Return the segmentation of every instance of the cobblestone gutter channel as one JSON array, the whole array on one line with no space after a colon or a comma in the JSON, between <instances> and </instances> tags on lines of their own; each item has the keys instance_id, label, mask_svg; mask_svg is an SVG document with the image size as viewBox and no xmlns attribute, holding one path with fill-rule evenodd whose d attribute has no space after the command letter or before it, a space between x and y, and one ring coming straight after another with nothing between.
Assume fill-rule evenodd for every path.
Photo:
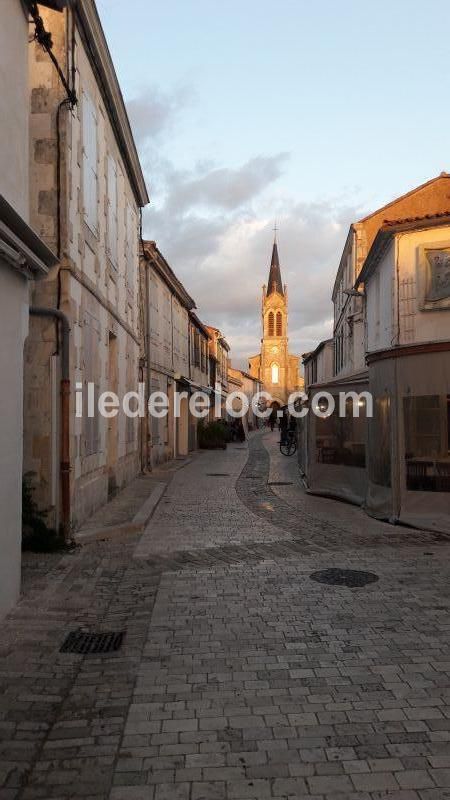
<instances>
[{"instance_id":1,"label":"cobblestone gutter channel","mask_svg":"<svg viewBox=\"0 0 450 800\"><path fill-rule=\"evenodd\" d=\"M273 491L269 483L270 462L269 454L264 445L262 435L255 435L249 441L249 457L236 484L236 490L239 498L254 514L278 527L282 530L290 532L295 539L301 540L303 547L314 552L335 550L346 543L358 547L377 547L382 544L397 548L403 544L409 546L416 544L421 546L425 543L431 544L436 541L448 541L447 537L432 532L416 531L411 529L391 527L388 533L365 535L363 529L365 518L361 517L361 532L350 531L331 522L320 520L309 514L295 509Z\"/></svg>"}]
</instances>

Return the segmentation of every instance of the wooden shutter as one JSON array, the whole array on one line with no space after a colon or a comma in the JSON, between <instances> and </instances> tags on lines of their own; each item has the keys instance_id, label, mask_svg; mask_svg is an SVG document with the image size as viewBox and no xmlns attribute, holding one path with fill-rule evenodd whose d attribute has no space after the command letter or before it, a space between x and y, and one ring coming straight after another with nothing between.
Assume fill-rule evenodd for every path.
<instances>
[{"instance_id":1,"label":"wooden shutter","mask_svg":"<svg viewBox=\"0 0 450 800\"><path fill-rule=\"evenodd\" d=\"M88 93L84 91L83 96L82 119L83 151L83 207L84 217L87 224L96 235L98 231L98 196L97 173L98 148L97 135L97 121L96 110L92 100Z\"/></svg>"},{"instance_id":2,"label":"wooden shutter","mask_svg":"<svg viewBox=\"0 0 450 800\"><path fill-rule=\"evenodd\" d=\"M200 366L200 335L198 330L194 330L194 364L196 367Z\"/></svg>"},{"instance_id":3,"label":"wooden shutter","mask_svg":"<svg viewBox=\"0 0 450 800\"><path fill-rule=\"evenodd\" d=\"M127 203L126 222L126 226L127 252L126 256L127 260L127 278L128 288L133 291L135 287L136 267L136 243L137 237L136 218L130 203Z\"/></svg>"},{"instance_id":4,"label":"wooden shutter","mask_svg":"<svg viewBox=\"0 0 450 800\"><path fill-rule=\"evenodd\" d=\"M108 178L108 254L113 265L117 270L118 252L118 230L117 207L117 166L115 161L112 156L108 156L108 170L107 174Z\"/></svg>"},{"instance_id":5,"label":"wooden shutter","mask_svg":"<svg viewBox=\"0 0 450 800\"><path fill-rule=\"evenodd\" d=\"M86 312L84 320L83 333L83 349L84 407L84 451L85 455L91 455L99 452L100 440L99 418L98 407L98 399L100 391L99 380L98 355L99 331L99 321ZM87 384L94 383L94 392L95 412L93 417L88 417L88 401Z\"/></svg>"}]
</instances>

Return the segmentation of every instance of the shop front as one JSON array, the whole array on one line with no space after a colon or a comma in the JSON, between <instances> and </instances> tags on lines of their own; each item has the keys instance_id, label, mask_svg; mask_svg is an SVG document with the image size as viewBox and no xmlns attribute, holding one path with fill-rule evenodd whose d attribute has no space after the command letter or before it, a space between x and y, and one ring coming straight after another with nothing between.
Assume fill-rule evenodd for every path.
<instances>
[{"instance_id":1,"label":"shop front","mask_svg":"<svg viewBox=\"0 0 450 800\"><path fill-rule=\"evenodd\" d=\"M309 411L306 424L302 421L299 427L299 459L301 468L305 475L308 490L312 493L339 498L360 505L364 504L367 488L367 437L366 402L363 393L368 391L368 381L367 372L348 379L310 387L309 394ZM328 407L324 392L332 395L335 407L333 413L327 414ZM314 413L314 404L317 404L320 416ZM354 401L353 395L362 395L362 399Z\"/></svg>"},{"instance_id":2,"label":"shop front","mask_svg":"<svg viewBox=\"0 0 450 800\"><path fill-rule=\"evenodd\" d=\"M422 528L450 533L450 341L402 347L373 354L368 359L370 388L374 398L374 416L369 422L368 488L366 505L368 513L378 518Z\"/></svg>"}]
</instances>

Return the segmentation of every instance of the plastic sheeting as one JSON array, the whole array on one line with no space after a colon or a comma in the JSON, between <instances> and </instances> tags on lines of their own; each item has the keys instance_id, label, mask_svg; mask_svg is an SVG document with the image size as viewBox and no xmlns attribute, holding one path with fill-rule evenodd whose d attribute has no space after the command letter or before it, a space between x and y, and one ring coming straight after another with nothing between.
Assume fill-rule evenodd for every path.
<instances>
[{"instance_id":1,"label":"plastic sheeting","mask_svg":"<svg viewBox=\"0 0 450 800\"><path fill-rule=\"evenodd\" d=\"M366 451L367 447L367 426L364 406L360 408L360 417L354 419L349 406L343 419L338 413L340 392L353 392L360 393L368 390L367 373L353 377L347 381L339 381L312 387L310 391L311 396L322 390L331 393L335 399L336 409L331 416L325 419L318 417L310 410L307 420L308 429L305 452L299 456L300 463L306 463L307 485L311 493L340 498L349 502L360 505L364 503L367 491Z\"/></svg>"},{"instance_id":2,"label":"plastic sheeting","mask_svg":"<svg viewBox=\"0 0 450 800\"><path fill-rule=\"evenodd\" d=\"M367 511L375 517L397 521L416 527L450 533L450 351L442 352L422 352L373 362L369 369L369 385L375 401L375 416L369 423L368 473L369 477L366 505ZM387 429L391 434L386 438Z\"/></svg>"}]
</instances>

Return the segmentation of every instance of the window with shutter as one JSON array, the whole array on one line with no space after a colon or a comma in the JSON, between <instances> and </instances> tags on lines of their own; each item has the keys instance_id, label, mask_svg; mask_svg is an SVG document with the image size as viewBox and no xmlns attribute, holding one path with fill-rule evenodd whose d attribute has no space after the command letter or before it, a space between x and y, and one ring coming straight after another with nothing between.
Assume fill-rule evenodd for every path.
<instances>
[{"instance_id":1,"label":"window with shutter","mask_svg":"<svg viewBox=\"0 0 450 800\"><path fill-rule=\"evenodd\" d=\"M207 369L207 345L206 341L202 340L202 362L201 366L202 372L206 373Z\"/></svg>"},{"instance_id":2,"label":"window with shutter","mask_svg":"<svg viewBox=\"0 0 450 800\"><path fill-rule=\"evenodd\" d=\"M199 365L200 367L200 335L198 331L199 330L195 330L194 335L194 365L198 367Z\"/></svg>"},{"instance_id":3,"label":"window with shutter","mask_svg":"<svg viewBox=\"0 0 450 800\"><path fill-rule=\"evenodd\" d=\"M85 455L91 455L99 452L100 444L100 431L99 424L98 399L100 391L99 381L99 370L96 368L98 359L99 323L96 319L86 312L84 320L83 335L83 359L84 381L84 399L85 405L83 417L84 425L84 451ZM88 383L94 384L94 417L88 417Z\"/></svg>"},{"instance_id":4,"label":"window with shutter","mask_svg":"<svg viewBox=\"0 0 450 800\"><path fill-rule=\"evenodd\" d=\"M118 254L118 227L117 204L117 166L115 161L112 156L108 156L108 168L107 172L108 194L108 255L113 265L117 270Z\"/></svg>"},{"instance_id":5,"label":"window with shutter","mask_svg":"<svg viewBox=\"0 0 450 800\"><path fill-rule=\"evenodd\" d=\"M136 422L135 418L127 416L126 419L126 432L127 444L134 444L135 438L135 422Z\"/></svg>"},{"instance_id":6,"label":"window with shutter","mask_svg":"<svg viewBox=\"0 0 450 800\"><path fill-rule=\"evenodd\" d=\"M152 444L156 446L160 444L163 440L161 435L163 428L164 422L164 418L159 418L152 414L151 419L151 430ZM151 380L151 393L158 392L160 391L160 386L158 381Z\"/></svg>"},{"instance_id":7,"label":"window with shutter","mask_svg":"<svg viewBox=\"0 0 450 800\"><path fill-rule=\"evenodd\" d=\"M135 215L131 206L130 203L127 203L126 222L126 230L127 250L126 254L127 268L127 280L128 288L132 291L134 291L136 269L135 256L136 250L137 230L136 226Z\"/></svg>"},{"instance_id":8,"label":"window with shutter","mask_svg":"<svg viewBox=\"0 0 450 800\"><path fill-rule=\"evenodd\" d=\"M83 163L83 210L85 221L94 234L98 234L98 174L97 167L98 153L97 130L97 119L95 106L91 98L88 93L84 91L82 109Z\"/></svg>"}]
</instances>

